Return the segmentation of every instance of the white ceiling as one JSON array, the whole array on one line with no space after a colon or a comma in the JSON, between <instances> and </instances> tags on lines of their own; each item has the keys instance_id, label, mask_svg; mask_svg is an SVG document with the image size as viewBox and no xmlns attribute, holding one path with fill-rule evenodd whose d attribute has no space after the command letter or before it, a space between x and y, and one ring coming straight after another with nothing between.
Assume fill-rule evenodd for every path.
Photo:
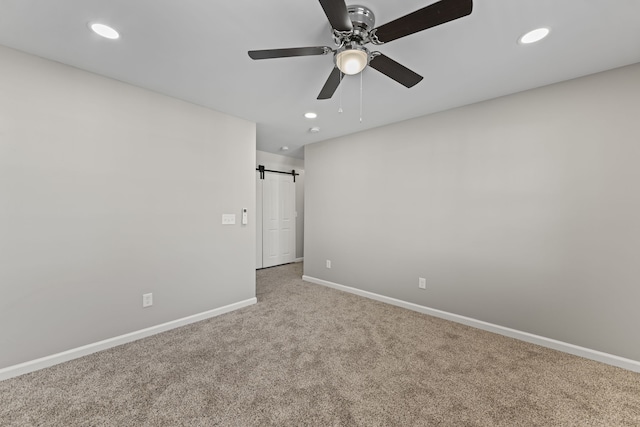
<instances>
[{"instance_id":1,"label":"white ceiling","mask_svg":"<svg viewBox=\"0 0 640 427\"><path fill-rule=\"evenodd\" d=\"M363 74L363 122L359 120L360 76L347 77L331 100L320 101L316 99L333 66L331 55L253 61L247 56L247 50L312 46L333 46L329 25L318 0L172 0L0 0L0 44L113 78L256 122L258 149L302 158L304 145L382 125L634 63L640 62L640 0L475 0L472 15L375 48L426 78L410 90L369 67ZM435 2L431 0L355 0L374 11L377 26ZM519 45L516 40L526 31L543 26L551 27L551 36L536 45ZM88 22L108 23L119 31L122 37L116 41L105 40L88 31ZM310 121L302 116L306 111L318 112L318 118ZM308 131L313 125L322 128L316 135ZM287 154L279 150L284 145L291 147ZM343 113L338 113L341 90Z\"/></svg>"}]
</instances>

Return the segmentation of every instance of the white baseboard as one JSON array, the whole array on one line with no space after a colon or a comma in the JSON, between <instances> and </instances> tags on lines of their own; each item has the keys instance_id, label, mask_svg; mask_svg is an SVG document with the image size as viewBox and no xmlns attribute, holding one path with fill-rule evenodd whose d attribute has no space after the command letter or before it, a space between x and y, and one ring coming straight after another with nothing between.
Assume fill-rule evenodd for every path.
<instances>
[{"instance_id":1,"label":"white baseboard","mask_svg":"<svg viewBox=\"0 0 640 427\"><path fill-rule=\"evenodd\" d=\"M84 356L153 335L230 312L242 308L258 303L256 297L211 310L140 330L104 340L48 356L0 369L0 381L35 371Z\"/></svg>"},{"instance_id":2,"label":"white baseboard","mask_svg":"<svg viewBox=\"0 0 640 427\"><path fill-rule=\"evenodd\" d=\"M513 329L475 319L435 309L350 287L305 275L302 280L312 283L328 287L404 308L425 314L459 323L479 329L495 333L556 350L619 367L636 372L640 372L640 361L629 359L544 337Z\"/></svg>"},{"instance_id":3,"label":"white baseboard","mask_svg":"<svg viewBox=\"0 0 640 427\"><path fill-rule=\"evenodd\" d=\"M302 257L301 258L297 258L292 262L296 263L299 263L304 261L304 258Z\"/></svg>"}]
</instances>

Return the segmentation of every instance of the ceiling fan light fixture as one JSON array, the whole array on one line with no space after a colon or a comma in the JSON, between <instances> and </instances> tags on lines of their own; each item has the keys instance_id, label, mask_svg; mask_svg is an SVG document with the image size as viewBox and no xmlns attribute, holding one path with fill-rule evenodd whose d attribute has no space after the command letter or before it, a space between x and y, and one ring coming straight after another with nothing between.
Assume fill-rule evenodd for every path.
<instances>
[{"instance_id":1,"label":"ceiling fan light fixture","mask_svg":"<svg viewBox=\"0 0 640 427\"><path fill-rule=\"evenodd\" d=\"M361 49L347 49L337 53L336 58L336 65L341 72L346 75L354 75L359 73L367 66L368 60L368 55L366 51Z\"/></svg>"}]
</instances>

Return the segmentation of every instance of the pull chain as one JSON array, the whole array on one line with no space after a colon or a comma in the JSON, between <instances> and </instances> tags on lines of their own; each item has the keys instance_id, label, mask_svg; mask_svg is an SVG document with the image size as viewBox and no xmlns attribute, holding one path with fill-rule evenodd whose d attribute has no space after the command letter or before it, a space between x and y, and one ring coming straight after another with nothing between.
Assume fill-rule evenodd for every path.
<instances>
[{"instance_id":1,"label":"pull chain","mask_svg":"<svg viewBox=\"0 0 640 427\"><path fill-rule=\"evenodd\" d=\"M360 123L362 123L362 116L363 104L362 100L363 96L363 72L360 72L360 77L361 75L360 82Z\"/></svg>"},{"instance_id":2,"label":"pull chain","mask_svg":"<svg viewBox=\"0 0 640 427\"><path fill-rule=\"evenodd\" d=\"M343 112L342 105L342 82L343 74L344 73L340 72L340 80L339 87L340 85L339 102L339 106L338 113L342 113Z\"/></svg>"}]
</instances>

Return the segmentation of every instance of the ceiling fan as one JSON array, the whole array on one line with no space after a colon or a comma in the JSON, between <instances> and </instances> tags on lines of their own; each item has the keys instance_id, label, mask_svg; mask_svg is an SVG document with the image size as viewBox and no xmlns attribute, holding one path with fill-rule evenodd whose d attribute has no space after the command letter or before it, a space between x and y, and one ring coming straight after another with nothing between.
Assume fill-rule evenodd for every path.
<instances>
[{"instance_id":1,"label":"ceiling fan","mask_svg":"<svg viewBox=\"0 0 640 427\"><path fill-rule=\"evenodd\" d=\"M442 0L378 27L374 28L375 17L369 8L357 5L347 6L344 0L319 0L331 26L336 48L324 46L293 48L258 50L248 51L249 56L254 60L289 57L334 54L334 67L317 99L330 99L340 84L343 74L350 75L358 74L368 65L408 88L412 87L424 78L378 51L370 51L364 46L369 43L380 45L468 15L472 12L473 5L472 0Z\"/></svg>"}]
</instances>

